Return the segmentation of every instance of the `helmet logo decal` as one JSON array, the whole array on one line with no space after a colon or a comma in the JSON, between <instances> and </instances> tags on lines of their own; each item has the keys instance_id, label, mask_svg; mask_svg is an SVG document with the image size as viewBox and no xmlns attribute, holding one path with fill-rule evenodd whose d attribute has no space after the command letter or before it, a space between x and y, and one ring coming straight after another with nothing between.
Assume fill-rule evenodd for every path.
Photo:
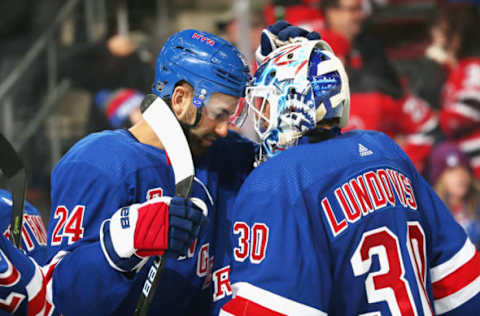
<instances>
[{"instance_id":1,"label":"helmet logo decal","mask_svg":"<svg viewBox=\"0 0 480 316\"><path fill-rule=\"evenodd\" d=\"M199 97L195 96L194 95L192 102L197 108L200 108L201 107L203 103L201 99Z\"/></svg>"},{"instance_id":2,"label":"helmet logo decal","mask_svg":"<svg viewBox=\"0 0 480 316\"><path fill-rule=\"evenodd\" d=\"M192 36L193 39L200 40L200 41L205 43L213 47L215 45L215 41L207 37L202 34L194 33Z\"/></svg>"}]
</instances>

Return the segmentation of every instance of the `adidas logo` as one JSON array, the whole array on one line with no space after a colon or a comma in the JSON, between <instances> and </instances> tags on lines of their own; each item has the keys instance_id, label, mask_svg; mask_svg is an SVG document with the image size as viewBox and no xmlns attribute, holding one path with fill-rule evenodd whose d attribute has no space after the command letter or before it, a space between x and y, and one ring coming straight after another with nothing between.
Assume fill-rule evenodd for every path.
<instances>
[{"instance_id":1,"label":"adidas logo","mask_svg":"<svg viewBox=\"0 0 480 316\"><path fill-rule=\"evenodd\" d=\"M358 144L358 150L361 157L363 157L368 156L373 154L373 152L361 144Z\"/></svg>"}]
</instances>

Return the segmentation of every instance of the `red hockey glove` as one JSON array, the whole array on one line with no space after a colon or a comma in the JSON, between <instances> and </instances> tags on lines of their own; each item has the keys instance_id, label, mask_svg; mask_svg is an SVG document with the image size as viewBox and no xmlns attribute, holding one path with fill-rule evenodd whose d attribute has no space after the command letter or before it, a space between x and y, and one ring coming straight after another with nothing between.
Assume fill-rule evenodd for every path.
<instances>
[{"instance_id":1,"label":"red hockey glove","mask_svg":"<svg viewBox=\"0 0 480 316\"><path fill-rule=\"evenodd\" d=\"M102 249L107 260L113 268L123 272L138 270L145 263L149 256L162 255L167 251L176 256L185 255L187 250L199 233L202 222L206 221L206 206L204 202L196 198L186 199L178 197L159 197L141 204L134 204L128 207L120 208L111 218L103 223L101 229L101 239Z\"/></svg>"}]
</instances>

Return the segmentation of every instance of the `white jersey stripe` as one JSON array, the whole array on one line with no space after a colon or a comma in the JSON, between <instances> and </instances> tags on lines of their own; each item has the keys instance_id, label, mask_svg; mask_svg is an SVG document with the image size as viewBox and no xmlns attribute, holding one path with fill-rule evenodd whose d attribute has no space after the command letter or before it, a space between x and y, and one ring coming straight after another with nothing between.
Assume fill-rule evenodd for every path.
<instances>
[{"instance_id":1,"label":"white jersey stripe","mask_svg":"<svg viewBox=\"0 0 480 316\"><path fill-rule=\"evenodd\" d=\"M41 267L43 275L46 277L47 286L46 301L53 305L53 286L52 288L53 281L52 279L53 275L53 271L49 272L50 268L54 268L69 252L62 250L63 251L59 251L49 263Z\"/></svg>"},{"instance_id":2,"label":"white jersey stripe","mask_svg":"<svg viewBox=\"0 0 480 316\"><path fill-rule=\"evenodd\" d=\"M431 281L433 283L440 280L444 278L472 259L476 252L475 246L473 245L471 241L467 238L465 243L463 247L449 260L437 266L430 269Z\"/></svg>"},{"instance_id":3,"label":"white jersey stripe","mask_svg":"<svg viewBox=\"0 0 480 316\"><path fill-rule=\"evenodd\" d=\"M273 293L246 282L237 282L232 285L233 297L239 296L267 308L282 314L291 315L314 316L325 316L328 314L320 310Z\"/></svg>"},{"instance_id":4,"label":"white jersey stripe","mask_svg":"<svg viewBox=\"0 0 480 316\"><path fill-rule=\"evenodd\" d=\"M480 292L480 275L472 282L460 290L450 295L440 299L434 301L435 311L438 315L448 312L463 304L469 300Z\"/></svg>"},{"instance_id":5,"label":"white jersey stripe","mask_svg":"<svg viewBox=\"0 0 480 316\"><path fill-rule=\"evenodd\" d=\"M480 139L478 138L472 138L474 139L463 140L465 141L460 141L459 144L460 148L465 152L475 151L476 150L480 149Z\"/></svg>"},{"instance_id":6,"label":"white jersey stripe","mask_svg":"<svg viewBox=\"0 0 480 316\"><path fill-rule=\"evenodd\" d=\"M44 284L43 283L43 278L42 273L40 267L35 261L31 259L35 266L34 276L33 277L27 285L26 287L26 291L29 298L32 298L36 296L42 289Z\"/></svg>"},{"instance_id":7,"label":"white jersey stripe","mask_svg":"<svg viewBox=\"0 0 480 316\"><path fill-rule=\"evenodd\" d=\"M473 121L480 121L480 112L473 108L469 106L462 103L455 103L450 110L453 112L457 113L466 117Z\"/></svg>"}]
</instances>

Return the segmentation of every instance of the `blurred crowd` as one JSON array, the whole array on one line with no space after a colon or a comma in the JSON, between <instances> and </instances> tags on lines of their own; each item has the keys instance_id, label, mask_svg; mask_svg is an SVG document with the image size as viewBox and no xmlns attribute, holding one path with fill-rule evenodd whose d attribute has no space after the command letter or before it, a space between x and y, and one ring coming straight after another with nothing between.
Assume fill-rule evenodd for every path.
<instances>
[{"instance_id":1,"label":"blurred crowd","mask_svg":"<svg viewBox=\"0 0 480 316\"><path fill-rule=\"evenodd\" d=\"M351 118L346 130L359 129L379 130L394 138L407 153L417 168L432 185L476 244L480 245L480 7L479 1L429 0L269 0L250 13L250 35L239 34L238 22L232 9L224 11L215 21L215 32L235 44L240 36L248 36L253 50L257 47L262 29L280 19L319 32L345 64L349 74L351 94ZM139 105L144 95L150 92L154 69L153 59L142 54L145 44L151 41L150 34L141 29L140 36L134 32L123 34L110 33L107 38L92 45L70 48L62 57L59 76L71 78L75 88L83 89L89 101L82 131L67 143L65 150L75 141L90 132L107 128L123 128L135 122L140 115ZM35 205L35 189L48 194L48 188L40 188L49 182L33 180L31 199ZM36 177L49 177L43 173L34 173ZM252 73L257 65L252 61ZM242 130L249 135L248 126ZM195 24L191 28L201 28Z\"/></svg>"}]
</instances>

